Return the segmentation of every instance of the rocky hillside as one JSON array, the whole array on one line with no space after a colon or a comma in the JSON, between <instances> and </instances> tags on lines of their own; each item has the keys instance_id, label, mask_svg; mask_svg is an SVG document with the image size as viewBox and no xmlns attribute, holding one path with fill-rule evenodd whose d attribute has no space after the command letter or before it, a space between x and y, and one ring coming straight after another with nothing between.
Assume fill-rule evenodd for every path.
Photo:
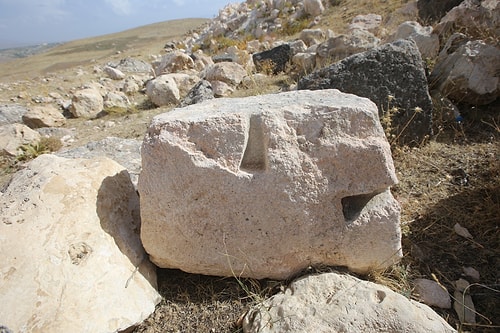
<instances>
[{"instance_id":1,"label":"rocky hillside","mask_svg":"<svg viewBox=\"0 0 500 333\"><path fill-rule=\"evenodd\" d=\"M0 302L14 307L0 309L0 327L17 331L40 329L79 331L191 332L200 331L226 332L385 331L379 327L420 332L470 331L492 332L499 328L498 296L500 177L499 123L500 11L499 1L403 1L249 0L225 6L212 21L186 20L133 29L125 33L72 42L28 58L0 64L0 141L2 173L0 248L6 259L1 266ZM72 317L72 305L92 307ZM64 314L55 322L53 308ZM18 289L33 290L19 297Z\"/></svg>"}]
</instances>

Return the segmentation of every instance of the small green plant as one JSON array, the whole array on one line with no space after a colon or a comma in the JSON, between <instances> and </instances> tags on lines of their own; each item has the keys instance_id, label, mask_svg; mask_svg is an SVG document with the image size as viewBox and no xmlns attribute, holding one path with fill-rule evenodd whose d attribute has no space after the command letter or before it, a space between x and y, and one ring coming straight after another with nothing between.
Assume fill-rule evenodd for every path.
<instances>
[{"instance_id":1,"label":"small green plant","mask_svg":"<svg viewBox=\"0 0 500 333\"><path fill-rule=\"evenodd\" d=\"M41 155L59 150L62 146L61 142L58 138L52 137L42 137L38 142L21 145L20 148L21 152L17 155L16 159L19 161L25 161L33 159Z\"/></svg>"}]
</instances>

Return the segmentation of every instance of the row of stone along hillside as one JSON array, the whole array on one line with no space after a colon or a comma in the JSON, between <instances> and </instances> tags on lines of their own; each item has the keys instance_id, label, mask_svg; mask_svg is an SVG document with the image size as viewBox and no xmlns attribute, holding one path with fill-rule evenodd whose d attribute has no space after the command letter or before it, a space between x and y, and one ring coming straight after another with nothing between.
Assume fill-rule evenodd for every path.
<instances>
[{"instance_id":1,"label":"row of stone along hillside","mask_svg":"<svg viewBox=\"0 0 500 333\"><path fill-rule=\"evenodd\" d=\"M153 103L189 105L208 98L212 100L155 116L142 142L110 138L65 152L43 155L26 164L0 193L0 275L0 327L0 331L113 332L125 331L147 318L161 299L156 286L156 266L209 275L288 279L311 265L344 266L360 274L391 265L401 257L400 208L389 189L397 181L389 144L377 115L389 101L395 121L389 136L410 144L424 140L430 133L432 105L427 82L444 100L447 96L453 113L452 102L487 103L498 97L498 79L489 66L498 66L498 47L486 37L447 34L448 19L456 29L472 16L481 33L498 28L498 1L464 2L441 19L435 33L415 33L416 23L405 23L394 34L410 29L411 39L385 43L370 36L371 46L365 48L360 35L371 36L370 27L382 21L375 14L356 18L349 33L339 37L327 31L305 30L297 41L248 42L245 50L231 48L212 57L194 47L246 27L254 35L271 31L278 18L311 15L318 23L327 3L306 1L251 1L225 8L212 24L185 40L185 50L175 48L151 64L127 58L95 69L99 80L71 91L71 102L54 93L40 97L38 107L11 105L1 108L2 144L16 154L21 140L57 132L66 121L59 104L72 116L93 119L107 108L128 107L129 99L143 88ZM420 332L454 332L453 328L429 308L381 286L346 275L334 273L303 277L272 298L248 312L243 321L243 332L308 332L321 331L376 332L388 330ZM268 75L295 66L305 66L299 57L315 59L316 65L297 69L312 73L301 78L295 91L237 99L214 99L259 79L253 76L253 66ZM450 308L450 294L433 281L420 281L420 295L429 305ZM467 280L456 284L454 304L462 322L475 321L464 291ZM421 56L434 39L440 56L428 80ZM329 57L341 60L323 68ZM270 53L260 53L262 47L271 49ZM454 89L461 83L460 96ZM140 173L139 181L129 176Z\"/></svg>"},{"instance_id":2,"label":"row of stone along hillside","mask_svg":"<svg viewBox=\"0 0 500 333\"><path fill-rule=\"evenodd\" d=\"M499 1L465 1L447 13L429 12L430 4L411 3L399 10L400 14L417 17L419 11L427 20L431 17L439 21L434 27L421 25L415 21L403 22L393 33L385 31L382 35L384 18L376 13L354 17L345 34L313 27L321 21L321 15L330 4L325 1L268 1L260 0L228 5L209 24L182 40L165 45L166 54L149 63L129 58L94 68L96 80L66 93L51 92L48 96L37 96L29 106L13 105L3 106L0 116L1 130L0 147L5 154L16 155L19 145L37 141L41 135L55 135L71 141L71 133L46 129L64 126L66 117L96 118L105 110L131 107L134 95L143 90L155 105L189 105L209 98L230 96L234 90L258 84L260 76L285 71L294 71L299 74L310 73L319 68L324 68L321 76L333 76L337 79L312 85L307 78L299 82L299 88L306 89L334 88L372 99L381 111L397 110L387 132L404 143L419 143L431 134L432 102L427 91L431 93L433 101L451 118L461 116L456 103L486 104L496 100L500 92L498 74L500 54L498 43ZM365 69L372 68L371 56L380 59L377 55L388 43L400 39L409 39L415 42L420 53L380 62L379 72L370 77ZM304 19L308 20L310 27L301 31L296 38L290 40L273 37L284 26ZM405 67L393 63L404 62L413 57L415 76L410 78ZM361 61L361 74L354 85L351 70ZM221 43L240 40L243 35L246 41L221 49ZM358 54L358 58L326 66L354 54ZM413 93L421 97L410 97L407 87L413 87ZM430 74L424 64L433 64Z\"/></svg>"}]
</instances>

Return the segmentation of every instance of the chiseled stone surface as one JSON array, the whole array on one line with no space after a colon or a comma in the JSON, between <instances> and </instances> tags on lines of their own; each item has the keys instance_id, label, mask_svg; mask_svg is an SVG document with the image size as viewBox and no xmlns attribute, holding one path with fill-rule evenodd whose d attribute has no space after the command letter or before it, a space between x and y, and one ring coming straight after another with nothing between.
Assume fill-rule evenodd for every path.
<instances>
[{"instance_id":1,"label":"chiseled stone surface","mask_svg":"<svg viewBox=\"0 0 500 333\"><path fill-rule=\"evenodd\" d=\"M115 332L124 330L142 321L152 313L161 298L155 289L156 277L154 266L148 261L139 238L139 199L124 168L108 158L90 159L68 159L46 154L32 161L22 170L18 172L0 197L0 251L2 258L0 265L0 322L15 332Z\"/></svg>"},{"instance_id":2,"label":"chiseled stone surface","mask_svg":"<svg viewBox=\"0 0 500 333\"><path fill-rule=\"evenodd\" d=\"M141 239L153 262L164 268L179 268L187 272L227 276L235 275L257 278L287 278L312 264L346 265L354 271L365 272L375 267L385 267L398 260L401 254L399 219L399 206L388 189L397 182L389 146L379 122L376 105L367 99L333 90L318 91L302 91L235 99L217 99L171 111L154 118L145 137L142 148L143 167L138 186L141 202Z\"/></svg>"}]
</instances>

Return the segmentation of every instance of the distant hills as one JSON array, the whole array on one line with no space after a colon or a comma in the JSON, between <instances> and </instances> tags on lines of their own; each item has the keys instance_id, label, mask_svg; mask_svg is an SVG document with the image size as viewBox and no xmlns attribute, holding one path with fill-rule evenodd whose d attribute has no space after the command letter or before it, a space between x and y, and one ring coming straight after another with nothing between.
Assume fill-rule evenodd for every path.
<instances>
[{"instance_id":1,"label":"distant hills","mask_svg":"<svg viewBox=\"0 0 500 333\"><path fill-rule=\"evenodd\" d=\"M64 43L44 43L42 44L11 48L0 49L0 62L4 62L16 59L23 58L44 52L50 49L63 44Z\"/></svg>"}]
</instances>

